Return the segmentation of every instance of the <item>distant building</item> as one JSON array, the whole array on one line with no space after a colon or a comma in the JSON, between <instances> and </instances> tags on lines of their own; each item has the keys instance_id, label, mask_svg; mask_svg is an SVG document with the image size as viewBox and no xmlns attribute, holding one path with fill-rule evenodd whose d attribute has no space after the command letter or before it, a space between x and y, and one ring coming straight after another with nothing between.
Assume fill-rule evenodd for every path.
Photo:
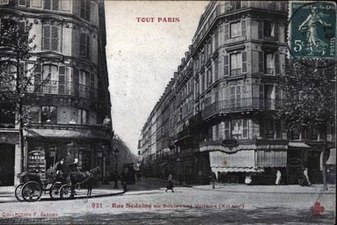
<instances>
[{"instance_id":1,"label":"distant building","mask_svg":"<svg viewBox=\"0 0 337 225\"><path fill-rule=\"evenodd\" d=\"M169 174L182 177L187 183L208 183L211 171L215 172L220 181L244 183L245 177L250 176L255 183L274 183L277 169L281 171L288 183L298 183L298 173L304 165L308 165L313 181L320 182L321 176L319 166L319 160L323 142L317 131L302 133L295 131L288 133L283 121L275 120L273 116L282 103L282 92L277 83L278 77L284 75L287 52L287 45L286 41L288 10L286 1L211 1L200 19L193 41L164 92L152 111L143 127L139 142L139 152L143 170L154 176L165 177Z\"/></svg>"},{"instance_id":2,"label":"distant building","mask_svg":"<svg viewBox=\"0 0 337 225\"><path fill-rule=\"evenodd\" d=\"M63 157L69 163L77 157L80 169L88 170L96 166L104 167L103 174L108 170L112 135L112 125L103 125L103 121L106 116L110 116L111 103L108 88L108 78L105 47L106 43L104 0L0 0L0 25L10 20L18 22L33 23L31 34L36 36L33 43L37 46L31 58L25 63L26 69L35 66L33 86L25 99L25 107L30 109L31 123L24 130L24 155L21 154L18 142L18 132L14 124L15 117L0 117L0 178L2 185L13 185L13 180L17 173L21 172L20 164L22 157L24 161L24 170L31 170L37 165L33 158L39 154L39 166L43 173Z\"/></svg>"}]
</instances>

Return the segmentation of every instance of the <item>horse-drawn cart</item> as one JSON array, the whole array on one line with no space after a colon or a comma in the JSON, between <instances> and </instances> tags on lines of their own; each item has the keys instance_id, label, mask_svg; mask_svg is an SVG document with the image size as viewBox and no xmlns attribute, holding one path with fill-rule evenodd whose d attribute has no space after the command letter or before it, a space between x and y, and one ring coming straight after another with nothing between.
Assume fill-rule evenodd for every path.
<instances>
[{"instance_id":1,"label":"horse-drawn cart","mask_svg":"<svg viewBox=\"0 0 337 225\"><path fill-rule=\"evenodd\" d=\"M38 201L41 197L43 193L49 192L49 194L52 199L61 198L70 198L71 192L71 187L66 181L65 177L59 174L56 174L56 172L46 173L46 178L44 179L42 175L38 173L25 172L18 175L20 180L20 184L16 187L15 192L15 196L18 201L26 201L31 202Z\"/></svg>"}]
</instances>

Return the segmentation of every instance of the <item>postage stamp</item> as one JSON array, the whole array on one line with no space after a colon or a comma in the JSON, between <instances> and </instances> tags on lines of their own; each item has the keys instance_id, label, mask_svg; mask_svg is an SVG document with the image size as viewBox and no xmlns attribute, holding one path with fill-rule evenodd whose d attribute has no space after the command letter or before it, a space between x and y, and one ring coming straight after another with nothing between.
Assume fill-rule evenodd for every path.
<instances>
[{"instance_id":1,"label":"postage stamp","mask_svg":"<svg viewBox=\"0 0 337 225\"><path fill-rule=\"evenodd\" d=\"M313 59L331 59L335 58L336 44L336 4L333 2L306 2L302 1L300 2L290 2L289 9L290 7L289 22L289 42L290 54L292 58Z\"/></svg>"}]
</instances>

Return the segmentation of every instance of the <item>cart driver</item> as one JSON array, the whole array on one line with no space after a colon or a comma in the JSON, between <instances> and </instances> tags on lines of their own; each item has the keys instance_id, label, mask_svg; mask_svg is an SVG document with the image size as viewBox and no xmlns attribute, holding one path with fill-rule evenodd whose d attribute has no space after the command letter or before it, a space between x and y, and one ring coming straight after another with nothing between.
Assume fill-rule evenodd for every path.
<instances>
[{"instance_id":1,"label":"cart driver","mask_svg":"<svg viewBox=\"0 0 337 225\"><path fill-rule=\"evenodd\" d=\"M64 163L64 159L62 158L60 161L55 164L55 168L56 174L60 175L64 174L64 165L65 167Z\"/></svg>"}]
</instances>

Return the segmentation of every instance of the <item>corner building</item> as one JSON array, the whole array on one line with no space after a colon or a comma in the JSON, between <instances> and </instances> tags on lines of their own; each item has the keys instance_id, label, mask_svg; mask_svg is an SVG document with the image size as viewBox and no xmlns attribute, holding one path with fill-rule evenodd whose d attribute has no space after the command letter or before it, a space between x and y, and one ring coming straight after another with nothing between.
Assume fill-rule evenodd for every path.
<instances>
[{"instance_id":1,"label":"corner building","mask_svg":"<svg viewBox=\"0 0 337 225\"><path fill-rule=\"evenodd\" d=\"M34 51L32 57L24 63L25 69L35 67L33 77L33 85L25 99L24 106L31 117L31 122L28 127L24 129L24 155L21 155L18 142L18 131L14 125L15 118L7 118L1 121L0 133L3 138L0 144L2 155L6 155L6 163L1 156L0 164L6 165L9 176L6 186L12 184L14 176L21 171L20 160L24 159L24 170L32 171L37 165L43 173L63 157L69 163L78 158L80 170L88 170L99 165L103 170L103 176L110 167L111 147L112 124L103 126L103 121L106 116L110 116L111 103L108 88L108 78L105 49L106 41L104 2L100 0L0 0L1 21L11 20L33 24L30 35L35 37L32 44L37 46Z\"/></svg>"},{"instance_id":2,"label":"corner building","mask_svg":"<svg viewBox=\"0 0 337 225\"><path fill-rule=\"evenodd\" d=\"M277 84L278 78L284 74L287 54L286 34L287 30L288 6L286 1L211 1L202 15L190 46L172 79L154 108L142 131L139 147L143 168L154 175L165 178L171 173L176 179L180 178L188 183L208 183L210 172L214 171L221 182L244 182L246 177L250 176L254 183L275 183L276 169L281 171L283 179L288 183L297 183L302 168L308 165L313 182L317 182L321 179L319 158L322 150L322 140L316 132L306 136L298 131L288 132L282 121L275 120L273 116L278 107L282 107L282 92ZM156 144L155 154L150 147L153 139L149 135L150 128L155 128Z\"/></svg>"}]
</instances>

